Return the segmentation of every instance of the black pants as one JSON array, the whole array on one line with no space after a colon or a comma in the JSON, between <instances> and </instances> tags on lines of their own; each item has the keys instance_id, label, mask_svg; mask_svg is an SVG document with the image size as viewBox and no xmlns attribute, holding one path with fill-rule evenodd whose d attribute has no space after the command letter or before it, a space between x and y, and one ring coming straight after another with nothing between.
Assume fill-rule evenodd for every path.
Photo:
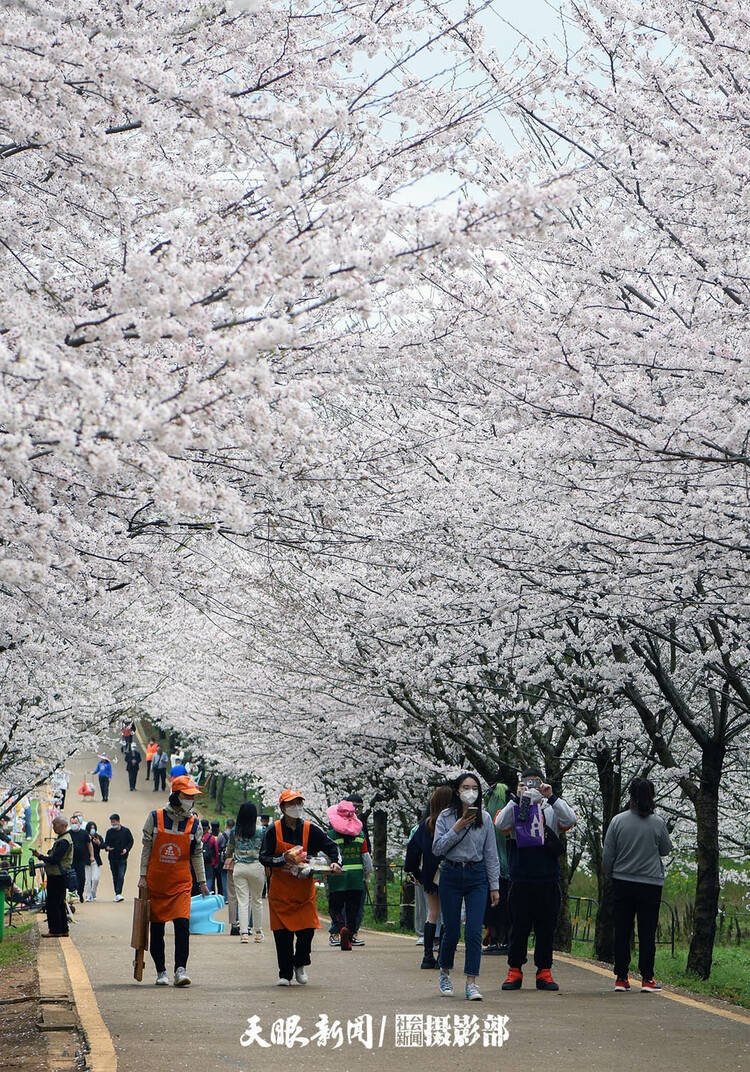
<instances>
[{"instance_id":1,"label":"black pants","mask_svg":"<svg viewBox=\"0 0 750 1072\"><path fill-rule=\"evenodd\" d=\"M61 935L68 935L69 931L65 904L67 889L65 876L57 875L47 875L46 906L46 913L49 933Z\"/></svg>"},{"instance_id":2,"label":"black pants","mask_svg":"<svg viewBox=\"0 0 750 1072\"><path fill-rule=\"evenodd\" d=\"M154 787L153 791L156 792L160 789L165 790L166 773L166 768L152 768L153 774Z\"/></svg>"},{"instance_id":3,"label":"black pants","mask_svg":"<svg viewBox=\"0 0 750 1072\"><path fill-rule=\"evenodd\" d=\"M285 929L273 930L279 969L279 978L292 979L295 968L311 964L310 952L314 933L314 928L308 928L293 932ZM296 949L293 943L296 935Z\"/></svg>"},{"instance_id":4,"label":"black pants","mask_svg":"<svg viewBox=\"0 0 750 1072\"><path fill-rule=\"evenodd\" d=\"M108 802L108 798L110 779L104 775L99 775L98 779L103 803L104 802Z\"/></svg>"},{"instance_id":5,"label":"black pants","mask_svg":"<svg viewBox=\"0 0 750 1072\"><path fill-rule=\"evenodd\" d=\"M329 905L333 928L332 933L339 933L344 925L352 934L356 933L357 922L363 890L355 890L341 890L329 892Z\"/></svg>"},{"instance_id":6,"label":"black pants","mask_svg":"<svg viewBox=\"0 0 750 1072\"><path fill-rule=\"evenodd\" d=\"M85 880L85 874L86 862L84 861L79 862L74 860L73 865L73 869L75 870L77 879L77 894L81 902L84 898Z\"/></svg>"},{"instance_id":7,"label":"black pants","mask_svg":"<svg viewBox=\"0 0 750 1072\"><path fill-rule=\"evenodd\" d=\"M150 780L151 765L152 761L151 759L146 759L146 771L145 780Z\"/></svg>"},{"instance_id":8,"label":"black pants","mask_svg":"<svg viewBox=\"0 0 750 1072\"><path fill-rule=\"evenodd\" d=\"M497 905L493 906L488 898L484 921L489 933L489 940L491 944L506 945L508 940L509 920L508 899L509 881L501 877L499 881L499 900Z\"/></svg>"},{"instance_id":9,"label":"black pants","mask_svg":"<svg viewBox=\"0 0 750 1072\"><path fill-rule=\"evenodd\" d=\"M176 972L178 967L186 968L189 954L189 918L177 918L173 920L174 926L174 967ZM149 947L157 972L165 971L165 923L152 921L150 925L150 943Z\"/></svg>"},{"instance_id":10,"label":"black pants","mask_svg":"<svg viewBox=\"0 0 750 1072\"><path fill-rule=\"evenodd\" d=\"M615 935L615 971L618 978L628 976L630 961L630 948L635 917L638 924L638 959L639 971L643 979L652 979L654 975L655 942L662 892L662 886L613 878L613 892Z\"/></svg>"},{"instance_id":11,"label":"black pants","mask_svg":"<svg viewBox=\"0 0 750 1072\"><path fill-rule=\"evenodd\" d=\"M528 938L533 928L535 938L534 962L538 970L548 969L552 966L553 950L553 939L561 901L561 893L558 881L525 882L513 880L510 884L508 899L510 927L508 962L509 966L520 970L527 959Z\"/></svg>"},{"instance_id":12,"label":"black pants","mask_svg":"<svg viewBox=\"0 0 750 1072\"><path fill-rule=\"evenodd\" d=\"M125 875L127 867L127 856L114 856L111 852L109 855L109 862L112 875L113 884L115 895L121 895Z\"/></svg>"},{"instance_id":13,"label":"black pants","mask_svg":"<svg viewBox=\"0 0 750 1072\"><path fill-rule=\"evenodd\" d=\"M136 790L136 780L138 775L139 769L139 765L131 765L128 769L129 786L130 790Z\"/></svg>"}]
</instances>

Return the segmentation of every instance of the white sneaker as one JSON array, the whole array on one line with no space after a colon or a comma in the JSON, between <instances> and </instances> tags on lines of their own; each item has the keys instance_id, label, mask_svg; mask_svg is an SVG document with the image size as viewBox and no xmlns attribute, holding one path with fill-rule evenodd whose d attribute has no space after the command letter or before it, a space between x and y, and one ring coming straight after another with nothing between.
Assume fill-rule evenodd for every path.
<instances>
[{"instance_id":1,"label":"white sneaker","mask_svg":"<svg viewBox=\"0 0 750 1072\"><path fill-rule=\"evenodd\" d=\"M304 967L296 967L295 970L295 975L296 979L299 984L304 985L308 983L308 977Z\"/></svg>"},{"instance_id":2,"label":"white sneaker","mask_svg":"<svg viewBox=\"0 0 750 1072\"><path fill-rule=\"evenodd\" d=\"M423 946L424 944L424 940L423 935L422 937L418 937L415 943L416 946Z\"/></svg>"},{"instance_id":3,"label":"white sneaker","mask_svg":"<svg viewBox=\"0 0 750 1072\"><path fill-rule=\"evenodd\" d=\"M264 941L265 936L262 930L257 930L254 936L254 940L256 943L260 943Z\"/></svg>"},{"instance_id":4,"label":"white sneaker","mask_svg":"<svg viewBox=\"0 0 750 1072\"><path fill-rule=\"evenodd\" d=\"M115 903L124 901L124 896L122 895L115 895L114 900Z\"/></svg>"},{"instance_id":5,"label":"white sneaker","mask_svg":"<svg viewBox=\"0 0 750 1072\"><path fill-rule=\"evenodd\" d=\"M275 986L287 986L285 987L291 986L291 980L284 978L279 978L276 982Z\"/></svg>"},{"instance_id":6,"label":"white sneaker","mask_svg":"<svg viewBox=\"0 0 750 1072\"><path fill-rule=\"evenodd\" d=\"M175 970L174 979L174 987L183 987L191 985L191 980L187 973L186 969L183 967L179 967Z\"/></svg>"},{"instance_id":7,"label":"white sneaker","mask_svg":"<svg viewBox=\"0 0 750 1072\"><path fill-rule=\"evenodd\" d=\"M169 986L169 979L166 970L163 971L158 972L156 980L155 985L160 986Z\"/></svg>"}]
</instances>

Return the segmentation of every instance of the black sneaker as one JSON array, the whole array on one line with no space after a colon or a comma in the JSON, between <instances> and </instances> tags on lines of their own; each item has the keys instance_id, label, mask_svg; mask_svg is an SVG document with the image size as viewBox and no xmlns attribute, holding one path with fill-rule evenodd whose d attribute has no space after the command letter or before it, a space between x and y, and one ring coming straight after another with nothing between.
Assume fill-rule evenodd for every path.
<instances>
[{"instance_id":1,"label":"black sneaker","mask_svg":"<svg viewBox=\"0 0 750 1072\"><path fill-rule=\"evenodd\" d=\"M329 934L329 945L333 947L340 947L340 935L336 933L331 933L333 934Z\"/></svg>"},{"instance_id":2,"label":"black sneaker","mask_svg":"<svg viewBox=\"0 0 750 1072\"><path fill-rule=\"evenodd\" d=\"M365 945L365 941L356 934L351 936L351 942L352 946L360 947Z\"/></svg>"},{"instance_id":3,"label":"black sneaker","mask_svg":"<svg viewBox=\"0 0 750 1072\"><path fill-rule=\"evenodd\" d=\"M425 955L422 960L420 966L421 969L437 969L439 966L437 959L432 955Z\"/></svg>"},{"instance_id":4,"label":"black sneaker","mask_svg":"<svg viewBox=\"0 0 750 1072\"><path fill-rule=\"evenodd\" d=\"M559 991L559 986L552 978L550 969L542 969L536 972L536 987L538 990L553 991Z\"/></svg>"}]
</instances>

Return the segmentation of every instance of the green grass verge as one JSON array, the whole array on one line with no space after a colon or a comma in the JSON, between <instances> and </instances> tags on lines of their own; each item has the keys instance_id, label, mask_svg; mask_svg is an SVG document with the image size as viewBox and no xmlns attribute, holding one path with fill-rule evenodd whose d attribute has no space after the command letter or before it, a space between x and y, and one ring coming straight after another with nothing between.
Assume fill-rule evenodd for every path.
<instances>
[{"instance_id":1,"label":"green grass verge","mask_svg":"<svg viewBox=\"0 0 750 1072\"><path fill-rule=\"evenodd\" d=\"M0 944L0 970L10 969L10 968L32 963L35 956L35 948L31 931L32 922L28 921L9 929L5 928L3 940Z\"/></svg>"},{"instance_id":2,"label":"green grass verge","mask_svg":"<svg viewBox=\"0 0 750 1072\"><path fill-rule=\"evenodd\" d=\"M750 1008L750 942L739 945L719 945L715 946L711 977L706 981L686 973L688 949L686 945L676 946L674 959L669 948L657 948L655 967L656 977L664 983L689 990L697 994L718 998L746 1008ZM593 956L591 943L573 942L572 954L586 958ZM637 953L634 957L634 968L637 958Z\"/></svg>"}]
</instances>

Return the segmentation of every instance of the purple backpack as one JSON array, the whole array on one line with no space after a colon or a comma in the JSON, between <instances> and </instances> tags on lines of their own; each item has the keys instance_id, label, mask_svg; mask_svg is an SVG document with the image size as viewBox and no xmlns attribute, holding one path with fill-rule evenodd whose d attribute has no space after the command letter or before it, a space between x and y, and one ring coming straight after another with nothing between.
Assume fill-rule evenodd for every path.
<instances>
[{"instance_id":1,"label":"purple backpack","mask_svg":"<svg viewBox=\"0 0 750 1072\"><path fill-rule=\"evenodd\" d=\"M544 827L545 823L544 814L540 804L531 804L528 817L524 822L519 819L519 805L514 806L514 818L516 839L518 848L539 847L544 847L545 839Z\"/></svg>"}]
</instances>

